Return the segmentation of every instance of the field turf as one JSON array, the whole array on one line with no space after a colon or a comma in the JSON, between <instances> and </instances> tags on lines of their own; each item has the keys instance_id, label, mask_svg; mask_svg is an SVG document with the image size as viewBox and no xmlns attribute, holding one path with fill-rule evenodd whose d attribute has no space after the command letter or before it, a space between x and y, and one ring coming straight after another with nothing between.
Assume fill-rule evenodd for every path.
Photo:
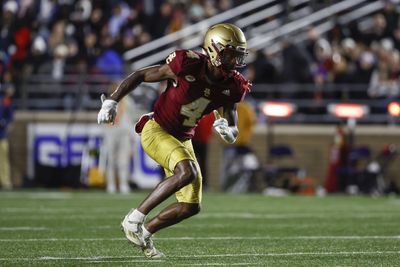
<instances>
[{"instance_id":1,"label":"field turf","mask_svg":"<svg viewBox=\"0 0 400 267\"><path fill-rule=\"evenodd\" d=\"M137 248L128 244L119 228L120 220L131 208L139 204L146 194L142 192L135 192L129 195L109 195L102 192L70 192L21 191L17 192L0 192L0 266L263 266L400 266L400 199L392 197L373 198L363 197L331 196L323 198L313 197L268 197L260 195L244 194L239 195L210 193L204 195L203 209L200 214L177 225L159 232L154 238L156 246L168 256L164 259L146 259Z\"/></svg>"}]
</instances>

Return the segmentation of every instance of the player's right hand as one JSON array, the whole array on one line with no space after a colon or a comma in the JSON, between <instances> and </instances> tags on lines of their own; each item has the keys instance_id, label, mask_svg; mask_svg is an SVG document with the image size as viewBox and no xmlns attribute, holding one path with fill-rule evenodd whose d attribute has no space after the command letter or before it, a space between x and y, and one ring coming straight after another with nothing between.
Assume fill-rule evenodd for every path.
<instances>
[{"instance_id":1,"label":"player's right hand","mask_svg":"<svg viewBox=\"0 0 400 267\"><path fill-rule=\"evenodd\" d=\"M113 124L117 113L117 104L119 104L115 101L110 99L106 99L106 96L102 93L101 98L102 106L98 114L97 118L98 124L110 123Z\"/></svg>"}]
</instances>

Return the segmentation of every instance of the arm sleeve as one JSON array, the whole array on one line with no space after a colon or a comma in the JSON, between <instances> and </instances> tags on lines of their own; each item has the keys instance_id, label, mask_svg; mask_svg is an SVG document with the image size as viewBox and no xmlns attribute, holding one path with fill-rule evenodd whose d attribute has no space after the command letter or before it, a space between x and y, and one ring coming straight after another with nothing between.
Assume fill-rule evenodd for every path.
<instances>
[{"instance_id":1,"label":"arm sleeve","mask_svg":"<svg viewBox=\"0 0 400 267\"><path fill-rule=\"evenodd\" d=\"M237 93L235 96L235 102L238 102L243 101L247 93L250 92L250 89L252 85L250 81L243 77L239 72L235 72L235 80L238 87Z\"/></svg>"}]
</instances>

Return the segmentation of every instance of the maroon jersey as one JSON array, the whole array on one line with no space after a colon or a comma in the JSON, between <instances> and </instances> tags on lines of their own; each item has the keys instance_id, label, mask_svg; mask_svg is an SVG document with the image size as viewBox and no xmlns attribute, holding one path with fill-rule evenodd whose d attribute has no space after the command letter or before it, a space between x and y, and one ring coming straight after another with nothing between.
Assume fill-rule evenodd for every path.
<instances>
[{"instance_id":1,"label":"maroon jersey","mask_svg":"<svg viewBox=\"0 0 400 267\"><path fill-rule=\"evenodd\" d=\"M166 61L177 77L177 83L169 82L167 88L159 97L155 105L154 114L154 118L161 126L165 130L178 139L189 139L193 137L195 128L199 120L205 115L229 103L235 103L241 101L249 89L249 82L241 74L236 71L232 71L226 76L224 80L215 84L206 80L205 73L208 59L205 55L189 50L178 50L170 54Z\"/></svg>"}]
</instances>

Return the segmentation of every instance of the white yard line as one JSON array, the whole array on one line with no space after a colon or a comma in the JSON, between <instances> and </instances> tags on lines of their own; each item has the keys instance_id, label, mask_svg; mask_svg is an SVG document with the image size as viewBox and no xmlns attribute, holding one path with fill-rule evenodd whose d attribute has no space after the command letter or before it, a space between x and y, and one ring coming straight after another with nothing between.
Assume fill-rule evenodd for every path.
<instances>
[{"instance_id":1,"label":"white yard line","mask_svg":"<svg viewBox=\"0 0 400 267\"><path fill-rule=\"evenodd\" d=\"M17 239L11 239L4 238L6 239L0 239L0 242L73 242L77 241L79 242L83 242L90 241L88 242L97 241L116 241L127 240L124 238L37 238Z\"/></svg>"},{"instance_id":2,"label":"white yard line","mask_svg":"<svg viewBox=\"0 0 400 267\"><path fill-rule=\"evenodd\" d=\"M22 197L26 199L71 199L73 195L72 193L64 192L47 192L27 193L19 193L7 192L3 194L2 193L2 198L10 198L8 199L16 198L20 199Z\"/></svg>"},{"instance_id":3,"label":"white yard line","mask_svg":"<svg viewBox=\"0 0 400 267\"><path fill-rule=\"evenodd\" d=\"M190 263L190 266L254 266L261 265L261 263L253 263L243 262L241 263ZM177 266L188 266L188 264L177 264ZM264 265L263 263L262 265Z\"/></svg>"},{"instance_id":4,"label":"white yard line","mask_svg":"<svg viewBox=\"0 0 400 267\"><path fill-rule=\"evenodd\" d=\"M60 210L56 209L52 210L48 209L41 211L40 209L34 213L23 213L11 210L8 211L0 209L0 213L18 213L11 216L0 216L0 221L6 221L22 219L29 220L44 220L48 221L55 220L93 219L98 220L99 214L102 214L102 218L111 219L120 218L125 213L120 213L114 210L106 209L100 209L90 210L90 214L76 214L77 209L71 210ZM255 220L253 219L267 220L300 219L324 219L326 220L337 219L337 213L317 213L290 213L268 214L244 213L207 213L194 217L193 220L216 219L248 219ZM357 219L380 218L378 219L386 218L393 219L400 218L400 214L392 211L381 211L383 212L363 213L357 213L341 214L341 219Z\"/></svg>"},{"instance_id":5,"label":"white yard line","mask_svg":"<svg viewBox=\"0 0 400 267\"><path fill-rule=\"evenodd\" d=\"M263 236L257 237L232 237L226 236L224 237L180 237L154 238L157 240L277 240L281 239L290 240L304 240L317 239L315 240L322 239L339 239L337 240L346 239L356 240L359 239L400 239L400 236L286 236L280 237L278 236L274 237L270 236L262 237Z\"/></svg>"},{"instance_id":6,"label":"white yard line","mask_svg":"<svg viewBox=\"0 0 400 267\"><path fill-rule=\"evenodd\" d=\"M41 227L21 226L17 226L15 227L0 227L0 232L3 231L55 231L59 232L64 231L75 231L78 229L75 227L59 227L61 228L53 227ZM90 226L90 230L97 229L115 229L118 227L114 225L97 225L95 226Z\"/></svg>"},{"instance_id":7,"label":"white yard line","mask_svg":"<svg viewBox=\"0 0 400 267\"><path fill-rule=\"evenodd\" d=\"M211 240L215 241L222 240L321 240L325 239L334 240L354 240L377 239L391 239L395 240L400 239L400 236L280 236L265 236L247 237L221 236L212 236L208 237L155 237L154 240L166 240L164 241L175 240L181 241L190 240ZM29 238L25 239L21 238L1 238L0 242L46 242L50 241L57 242L72 242L76 241L80 242L87 241L91 242L102 241L116 241L127 240L124 238Z\"/></svg>"},{"instance_id":8,"label":"white yard line","mask_svg":"<svg viewBox=\"0 0 400 267\"><path fill-rule=\"evenodd\" d=\"M220 258L229 257L233 258L240 257L275 257L298 256L326 256L349 255L391 255L400 254L400 251L337 251L335 252L299 252L277 253L252 253L230 254L208 254L198 255L200 254L192 255L170 255L169 258L180 258L184 259L189 258L189 259L198 258ZM8 258L0 258L0 261L52 261L69 260L96 261L101 262L105 261L110 262L121 260L128 261L127 258L133 261L138 258L142 258L145 256L103 256L81 257L57 257L43 256L45 257L29 258L20 258L16 257ZM149 262L153 262L155 260L148 260Z\"/></svg>"},{"instance_id":9,"label":"white yard line","mask_svg":"<svg viewBox=\"0 0 400 267\"><path fill-rule=\"evenodd\" d=\"M48 213L39 215L22 215L14 216L16 215L5 217L0 217L0 221L5 221L26 220L47 221L74 220L74 221L79 219L84 220L99 220L99 216L100 212L96 215L97 214L89 215L78 215L75 213L69 213L71 214L63 213L59 214L55 213L51 214ZM119 213L118 215L113 215L106 211L104 216L101 212L102 219L119 219L122 217Z\"/></svg>"},{"instance_id":10,"label":"white yard line","mask_svg":"<svg viewBox=\"0 0 400 267\"><path fill-rule=\"evenodd\" d=\"M0 231L41 231L50 230L50 228L44 227L29 227L22 226L18 227L0 227Z\"/></svg>"},{"instance_id":11,"label":"white yard line","mask_svg":"<svg viewBox=\"0 0 400 267\"><path fill-rule=\"evenodd\" d=\"M186 257L195 258L220 257L247 257L260 256L268 257L291 256L297 256L318 255L322 255L322 256L326 255L330 256L335 255L368 255L391 254L389 255L396 254L400 254L400 251L337 251L335 252L299 252L277 253L253 253L231 254L218 254L202 255L180 256L175 256L175 258L188 258Z\"/></svg>"},{"instance_id":12,"label":"white yard line","mask_svg":"<svg viewBox=\"0 0 400 267\"><path fill-rule=\"evenodd\" d=\"M305 229L303 228L309 229L313 227L322 228L333 223L329 221L317 222L311 222L307 221L306 223L302 222L297 224L289 223L272 223L264 226L269 229L274 228L281 229L290 227L294 229ZM219 223L212 223L208 224L200 223L191 223L184 224L178 224L171 226L171 228L188 229L192 229L196 228L203 229L201 228L210 229L221 228L225 229L227 226L227 224ZM243 224L233 225L229 225L230 229L236 228L245 229L254 229L256 223L244 225ZM385 221L387 222L379 222L380 227L387 226L399 226L399 223L396 221L391 222ZM260 223L264 225L264 222L258 222Z\"/></svg>"},{"instance_id":13,"label":"white yard line","mask_svg":"<svg viewBox=\"0 0 400 267\"><path fill-rule=\"evenodd\" d=\"M207 219L211 218L232 219L284 219L307 218L320 218L324 219L331 218L337 218L338 212L325 213L319 212L313 213L271 213L267 214L251 213L206 213L200 214L192 219ZM347 214L340 213L342 219L357 218L371 218L394 217L399 217L400 215L392 211L381 211L379 212L370 212L366 213L360 212L358 213L350 212Z\"/></svg>"},{"instance_id":14,"label":"white yard line","mask_svg":"<svg viewBox=\"0 0 400 267\"><path fill-rule=\"evenodd\" d=\"M146 259L145 259L141 260L106 260L100 260L86 261L85 263L120 263L145 263L149 264L150 263L156 263L165 262L165 260Z\"/></svg>"},{"instance_id":15,"label":"white yard line","mask_svg":"<svg viewBox=\"0 0 400 267\"><path fill-rule=\"evenodd\" d=\"M88 199L93 200L98 199L103 200L116 199L120 200L127 199L141 199L144 195L132 194L123 195L125 194L108 194L100 192L87 192L87 194L83 194L78 192L59 192L53 191L51 192L2 192L2 198L13 199L22 199L20 198L29 199L71 199L77 196L81 199Z\"/></svg>"},{"instance_id":16,"label":"white yard line","mask_svg":"<svg viewBox=\"0 0 400 267\"><path fill-rule=\"evenodd\" d=\"M58 208L42 207L31 209L33 208L19 207L3 207L5 208L0 208L0 212L3 213L16 213L17 215L26 216L32 216L39 215L43 213L47 214L49 213L54 214L55 212L57 216L59 215L63 215L65 213L76 213L77 211L81 211L81 207L73 207L67 208L69 207ZM124 212L120 212L114 208L110 207L106 208L92 208L90 209L90 213L102 213L102 214L106 213L113 212L117 214L121 213L121 217L123 213Z\"/></svg>"}]
</instances>

